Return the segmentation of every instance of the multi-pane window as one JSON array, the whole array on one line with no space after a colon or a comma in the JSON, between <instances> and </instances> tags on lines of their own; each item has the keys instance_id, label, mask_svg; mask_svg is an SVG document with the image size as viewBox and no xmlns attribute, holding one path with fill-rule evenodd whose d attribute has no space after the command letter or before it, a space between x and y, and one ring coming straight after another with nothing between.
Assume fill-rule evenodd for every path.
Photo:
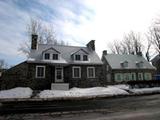
<instances>
[{"instance_id":1,"label":"multi-pane window","mask_svg":"<svg viewBox=\"0 0 160 120\"><path fill-rule=\"evenodd\" d=\"M58 60L58 54L53 54L52 59L54 60Z\"/></svg>"},{"instance_id":2,"label":"multi-pane window","mask_svg":"<svg viewBox=\"0 0 160 120\"><path fill-rule=\"evenodd\" d=\"M79 55L75 55L75 60L81 60L81 56Z\"/></svg>"},{"instance_id":3,"label":"multi-pane window","mask_svg":"<svg viewBox=\"0 0 160 120\"><path fill-rule=\"evenodd\" d=\"M45 53L45 56L44 56L46 60L49 60L50 58L50 54L49 53Z\"/></svg>"},{"instance_id":4,"label":"multi-pane window","mask_svg":"<svg viewBox=\"0 0 160 120\"><path fill-rule=\"evenodd\" d=\"M143 80L143 73L138 73L138 80Z\"/></svg>"},{"instance_id":5,"label":"multi-pane window","mask_svg":"<svg viewBox=\"0 0 160 120\"><path fill-rule=\"evenodd\" d=\"M73 78L81 78L81 68L79 67L74 67L72 68L72 72L73 76L72 74Z\"/></svg>"},{"instance_id":6,"label":"multi-pane window","mask_svg":"<svg viewBox=\"0 0 160 120\"><path fill-rule=\"evenodd\" d=\"M36 66L36 78L45 78L45 66Z\"/></svg>"},{"instance_id":7,"label":"multi-pane window","mask_svg":"<svg viewBox=\"0 0 160 120\"><path fill-rule=\"evenodd\" d=\"M131 73L131 80L136 80L136 73Z\"/></svg>"},{"instance_id":8,"label":"multi-pane window","mask_svg":"<svg viewBox=\"0 0 160 120\"><path fill-rule=\"evenodd\" d=\"M87 55L83 55L83 61L88 61L88 56Z\"/></svg>"},{"instance_id":9,"label":"multi-pane window","mask_svg":"<svg viewBox=\"0 0 160 120\"><path fill-rule=\"evenodd\" d=\"M90 78L95 78L95 68L93 67L88 67L87 70L87 77Z\"/></svg>"},{"instance_id":10,"label":"multi-pane window","mask_svg":"<svg viewBox=\"0 0 160 120\"><path fill-rule=\"evenodd\" d=\"M139 62L136 63L137 67L142 68L143 66L143 61Z\"/></svg>"},{"instance_id":11,"label":"multi-pane window","mask_svg":"<svg viewBox=\"0 0 160 120\"><path fill-rule=\"evenodd\" d=\"M152 78L152 77L151 73L146 73L144 74L145 80L151 80Z\"/></svg>"}]
</instances>

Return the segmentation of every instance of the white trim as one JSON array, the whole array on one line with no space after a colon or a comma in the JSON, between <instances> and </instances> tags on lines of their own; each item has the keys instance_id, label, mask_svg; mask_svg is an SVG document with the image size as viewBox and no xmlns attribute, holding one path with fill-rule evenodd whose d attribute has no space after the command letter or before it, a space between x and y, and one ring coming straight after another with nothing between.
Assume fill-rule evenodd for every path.
<instances>
[{"instance_id":1,"label":"white trim","mask_svg":"<svg viewBox=\"0 0 160 120\"><path fill-rule=\"evenodd\" d=\"M63 80L64 74L63 76L63 67L55 67L55 83L61 82L65 82ZM57 76L57 70L56 69L58 68L62 68L61 71L62 69L62 77L61 75L62 79L57 79L56 74Z\"/></svg>"},{"instance_id":2,"label":"white trim","mask_svg":"<svg viewBox=\"0 0 160 120\"><path fill-rule=\"evenodd\" d=\"M143 73L141 71L139 74L138 72L138 80L139 80L144 80ZM141 77L141 79L139 77L140 75Z\"/></svg>"},{"instance_id":3,"label":"white trim","mask_svg":"<svg viewBox=\"0 0 160 120\"><path fill-rule=\"evenodd\" d=\"M95 67L87 67L87 78L95 78ZM89 69L93 69L93 76L89 76Z\"/></svg>"},{"instance_id":4,"label":"white trim","mask_svg":"<svg viewBox=\"0 0 160 120\"><path fill-rule=\"evenodd\" d=\"M81 67L79 66L73 66L72 69L72 78L81 78ZM75 77L74 74L74 68L78 68L79 70L79 77Z\"/></svg>"},{"instance_id":5,"label":"white trim","mask_svg":"<svg viewBox=\"0 0 160 120\"><path fill-rule=\"evenodd\" d=\"M39 78L45 78L45 66L41 65L37 65L36 68L36 76L34 77ZM43 72L43 76L38 76L38 67L43 67L44 68Z\"/></svg>"}]
</instances>

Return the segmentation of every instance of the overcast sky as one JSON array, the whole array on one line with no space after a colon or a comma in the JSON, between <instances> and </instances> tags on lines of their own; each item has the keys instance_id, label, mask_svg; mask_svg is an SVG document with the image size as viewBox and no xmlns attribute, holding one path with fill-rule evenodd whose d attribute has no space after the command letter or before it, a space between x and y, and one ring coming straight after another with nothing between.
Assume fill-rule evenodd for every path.
<instances>
[{"instance_id":1,"label":"overcast sky","mask_svg":"<svg viewBox=\"0 0 160 120\"><path fill-rule=\"evenodd\" d=\"M23 61L26 59L25 56L19 53L18 49L20 45L23 41L28 39L26 32L26 25L29 21L31 17L37 18L42 20L46 24L52 24L56 33L57 39L66 41L71 45L77 45L84 46L92 39L96 40L96 51L101 58L101 52L105 49L109 49L107 44L116 39L121 40L125 33L131 32L131 30L142 33L142 34L146 32L153 21L156 18L160 15L160 0L0 0L0 59L5 59L9 65L14 65Z\"/></svg>"}]
</instances>

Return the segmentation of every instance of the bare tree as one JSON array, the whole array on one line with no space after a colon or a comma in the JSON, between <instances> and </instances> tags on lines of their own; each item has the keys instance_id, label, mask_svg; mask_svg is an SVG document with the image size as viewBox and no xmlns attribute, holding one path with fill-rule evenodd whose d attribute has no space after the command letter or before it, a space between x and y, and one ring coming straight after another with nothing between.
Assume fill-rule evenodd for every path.
<instances>
[{"instance_id":1,"label":"bare tree","mask_svg":"<svg viewBox=\"0 0 160 120\"><path fill-rule=\"evenodd\" d=\"M143 46L140 40L141 40L140 36L141 35L132 31L131 32L125 35L123 41L122 40L123 48L124 50L128 50L125 52L128 54L136 54L136 55L140 52L142 52L142 48Z\"/></svg>"},{"instance_id":2,"label":"bare tree","mask_svg":"<svg viewBox=\"0 0 160 120\"><path fill-rule=\"evenodd\" d=\"M160 54L160 27L156 26L152 26L150 29L148 36L149 35L148 39L150 40L154 47L156 51Z\"/></svg>"},{"instance_id":3,"label":"bare tree","mask_svg":"<svg viewBox=\"0 0 160 120\"><path fill-rule=\"evenodd\" d=\"M6 60L0 59L0 69L4 69L7 68L8 65L7 64L5 61Z\"/></svg>"},{"instance_id":4,"label":"bare tree","mask_svg":"<svg viewBox=\"0 0 160 120\"><path fill-rule=\"evenodd\" d=\"M108 45L112 53L117 54L121 54L121 47L120 42L119 42L116 40L114 40L113 43L111 43Z\"/></svg>"},{"instance_id":5,"label":"bare tree","mask_svg":"<svg viewBox=\"0 0 160 120\"><path fill-rule=\"evenodd\" d=\"M117 54L140 54L138 53L142 52L143 45L142 44L140 40L141 40L140 35L138 33L134 33L132 30L131 32L125 35L122 41L115 41L111 44L110 45L111 52Z\"/></svg>"},{"instance_id":6,"label":"bare tree","mask_svg":"<svg viewBox=\"0 0 160 120\"><path fill-rule=\"evenodd\" d=\"M57 41L56 37L55 32L53 29L52 25L44 25L42 22L42 21L35 19L31 18L29 24L27 24L27 34L29 38L27 39L29 40L26 40L21 44L20 45L19 51L23 53L27 56L29 55L31 48L31 38L32 34L37 34L38 36L38 43L41 44L47 44L62 45L66 45L64 41L60 40L62 41Z\"/></svg>"}]
</instances>

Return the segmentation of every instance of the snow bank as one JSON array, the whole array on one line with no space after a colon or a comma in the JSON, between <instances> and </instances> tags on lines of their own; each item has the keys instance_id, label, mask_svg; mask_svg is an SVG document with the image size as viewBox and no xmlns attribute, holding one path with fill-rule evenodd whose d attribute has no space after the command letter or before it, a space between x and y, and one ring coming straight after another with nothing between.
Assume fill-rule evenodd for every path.
<instances>
[{"instance_id":1,"label":"snow bank","mask_svg":"<svg viewBox=\"0 0 160 120\"><path fill-rule=\"evenodd\" d=\"M129 90L129 85L121 84L117 85L113 85L113 87L114 87L125 90Z\"/></svg>"},{"instance_id":2,"label":"snow bank","mask_svg":"<svg viewBox=\"0 0 160 120\"><path fill-rule=\"evenodd\" d=\"M160 87L156 87L152 88L144 88L134 89L130 89L130 91L136 94L143 94L156 93L160 93Z\"/></svg>"},{"instance_id":3,"label":"snow bank","mask_svg":"<svg viewBox=\"0 0 160 120\"><path fill-rule=\"evenodd\" d=\"M103 96L101 95L106 96L122 95L129 95L127 94L129 93L124 90L111 86L107 87L101 87L85 88L73 88L67 91L61 90L45 90L41 92L38 96L41 98L55 98L68 97L66 98L71 97L88 97Z\"/></svg>"},{"instance_id":4,"label":"snow bank","mask_svg":"<svg viewBox=\"0 0 160 120\"><path fill-rule=\"evenodd\" d=\"M30 98L32 94L33 91L31 91L33 90L27 87L18 87L16 88L15 88L7 90L0 91L0 99L5 98Z\"/></svg>"}]
</instances>

